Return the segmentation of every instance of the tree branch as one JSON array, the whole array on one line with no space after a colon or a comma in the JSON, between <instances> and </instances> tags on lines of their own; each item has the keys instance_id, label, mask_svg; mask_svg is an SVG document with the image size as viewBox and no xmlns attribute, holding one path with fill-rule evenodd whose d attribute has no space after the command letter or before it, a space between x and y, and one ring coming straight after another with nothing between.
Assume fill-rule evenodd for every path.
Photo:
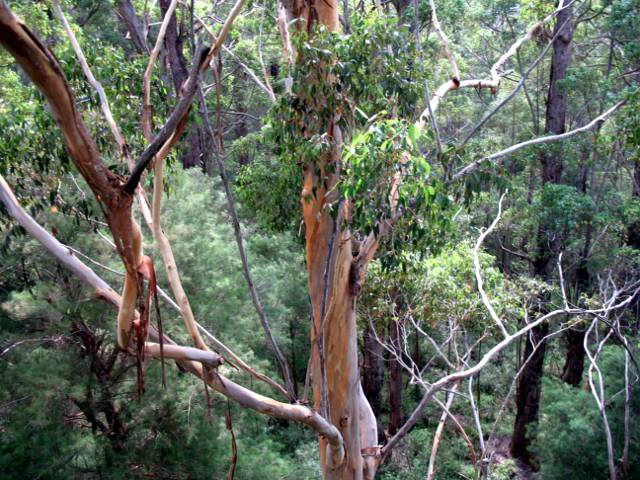
<instances>
[{"instance_id":1,"label":"tree branch","mask_svg":"<svg viewBox=\"0 0 640 480\"><path fill-rule=\"evenodd\" d=\"M550 135L539 137L518 143L491 155L477 160L469 164L457 172L452 176L451 181L456 181L475 171L482 164L487 161L495 160L515 152L529 146L565 140L578 134L590 131L600 127L603 122L623 106L627 100L622 100L587 124L565 133L554 135Z\"/></svg>"},{"instance_id":2,"label":"tree branch","mask_svg":"<svg viewBox=\"0 0 640 480\"><path fill-rule=\"evenodd\" d=\"M611 298L607 299L602 308L594 309L568 308L558 309L548 313L529 323L524 327L513 334L505 338L493 347L473 366L461 371L455 372L441 378L430 386L419 403L405 423L382 449L383 458L390 452L400 439L406 435L421 417L423 410L436 393L452 383L473 376L479 372L500 352L513 342L544 322L560 315L596 315L614 310L618 310L626 307L640 291L640 280L624 290L616 291ZM627 293L627 297L615 304L614 302L621 297L623 293Z\"/></svg>"}]
</instances>

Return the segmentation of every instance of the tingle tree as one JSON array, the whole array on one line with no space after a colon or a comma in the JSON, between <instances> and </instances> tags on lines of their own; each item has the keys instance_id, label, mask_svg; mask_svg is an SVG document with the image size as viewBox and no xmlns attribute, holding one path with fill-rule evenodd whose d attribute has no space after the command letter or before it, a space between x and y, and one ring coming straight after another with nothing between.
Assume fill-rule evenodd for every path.
<instances>
[{"instance_id":1,"label":"tingle tree","mask_svg":"<svg viewBox=\"0 0 640 480\"><path fill-rule=\"evenodd\" d=\"M194 99L199 98L204 127L191 132L207 133L218 150L201 87L201 77L214 66L214 78L219 82L216 60L244 2L237 0L211 46L193 52L193 64L187 74L181 53L172 52L178 43L174 14L178 0L160 2L164 16L156 42L152 49L136 25L130 2L118 2L138 52L149 51L149 63L143 80L144 90L142 125L147 146L135 156L112 116L104 90L93 75L70 29L66 28L86 77L99 94L102 110L130 172L125 178L109 170L78 109L77 101L56 57L0 0L0 42L45 97L62 134L69 156L92 190L103 211L126 273L121 296L35 222L19 205L5 180L0 177L0 199L13 217L63 263L117 309L117 340L119 348L143 362L145 356L172 359L232 401L264 414L306 424L318 433L322 472L325 479L373 479L380 464L418 420L436 392L475 375L505 348L559 316L586 312L568 305L542 315L517 331L497 316L483 287L479 261L476 270L477 286L491 319L497 343L472 366L458 362L455 371L431 384L420 381L425 395L404 424L397 417L387 444L379 445L377 420L361 386L356 315L356 302L366 278L367 269L377 254L391 265L406 245L435 246L446 232L455 184L480 168L486 160L496 161L530 145L560 141L599 126L625 103L617 103L586 124L568 132L550 129L550 135L522 142L455 168L447 156L455 157L455 148L443 151L435 114L447 93L462 89L495 91L502 86L504 67L541 28L567 10L561 1L555 11L526 31L491 67L488 78L463 79L444 29L439 22L434 1L430 2L432 21L451 69L451 78L442 84L427 101L419 118L411 118L421 95L400 97L400 92L418 70L400 63L408 48L404 43L385 57L405 67L404 76L388 75L398 106L369 90L340 54L361 55L368 66L365 76L388 67L347 42L340 42L339 6L335 0L282 2L278 19L289 73L286 95L277 103L271 127L279 137L281 156L301 173L300 202L304 224L308 291L312 314L309 379L314 395L313 409L297 398L288 367L262 311L260 318L285 385L254 370L214 336L202 334L182 285L170 243L161 226L164 160L186 130ZM179 346L151 325L151 300L156 292L154 263L142 253L142 231L132 212L136 204L158 247L179 310L194 346ZM151 76L163 44L168 49L178 101L165 122L155 133L152 125ZM260 395L229 380L216 369L224 362L235 366L267 384L285 400L280 401ZM245 272L255 306L261 309L242 247L242 240L231 193L220 166ZM611 295L605 308L588 310L594 315L625 307L635 292L622 289ZM155 173L153 198L150 205L140 183L150 165ZM359 94L378 110L369 118L352 101ZM500 219L500 211L494 223L480 238L475 252ZM395 326L396 347L400 345L401 326ZM55 1L56 10L65 25L64 15Z\"/></svg>"}]
</instances>

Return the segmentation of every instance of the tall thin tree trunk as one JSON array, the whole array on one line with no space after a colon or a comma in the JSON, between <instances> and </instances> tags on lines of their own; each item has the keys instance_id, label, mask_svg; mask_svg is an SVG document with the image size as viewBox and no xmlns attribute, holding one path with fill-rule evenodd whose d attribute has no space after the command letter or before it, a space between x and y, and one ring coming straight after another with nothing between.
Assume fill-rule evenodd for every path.
<instances>
[{"instance_id":1,"label":"tall thin tree trunk","mask_svg":"<svg viewBox=\"0 0 640 480\"><path fill-rule=\"evenodd\" d=\"M402 393L403 389L402 376L402 366L396 357L393 354L389 356L389 392L390 414L388 429L390 435L395 434L402 425L403 421L402 408ZM396 352L396 355L402 355L400 329L399 320L395 319L389 323L389 340Z\"/></svg>"},{"instance_id":2,"label":"tall thin tree trunk","mask_svg":"<svg viewBox=\"0 0 640 480\"><path fill-rule=\"evenodd\" d=\"M530 442L530 426L537 424L544 362L545 344L539 346L524 368L518 380L515 399L516 407L516 416L512 440L510 448L513 456L530 465L534 464L532 456L528 449ZM571 5L558 13L553 34L559 33L553 43L553 53L551 62L550 83L546 107L546 118L545 131L554 134L564 133L565 128L567 101L566 92L559 87L558 82L565 79L572 55L573 22L572 24L573 6ZM552 231L549 225L540 224L538 231L538 246L534 262L534 273L549 282L553 278L556 258L562 247L558 234ZM562 177L563 165L562 157L556 148L542 151L540 157L542 186L548 183L559 183ZM548 332L549 326L546 322L532 330L530 340L526 344L523 361L526 361L533 351L532 341L537 344Z\"/></svg>"}]
</instances>

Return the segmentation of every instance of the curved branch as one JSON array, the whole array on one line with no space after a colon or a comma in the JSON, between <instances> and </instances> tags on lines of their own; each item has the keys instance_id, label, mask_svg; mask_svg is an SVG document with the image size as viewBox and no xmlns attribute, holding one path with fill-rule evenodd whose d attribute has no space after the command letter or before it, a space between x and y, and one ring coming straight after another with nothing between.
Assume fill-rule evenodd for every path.
<instances>
[{"instance_id":1,"label":"curved branch","mask_svg":"<svg viewBox=\"0 0 640 480\"><path fill-rule=\"evenodd\" d=\"M524 44L532 38L561 11L571 5L576 0L572 0L565 6L564 1L560 0L558 7L549 15L529 28L525 35L517 40L498 60L491 68L490 73L490 79L461 80L459 76L455 78L455 66L454 73L454 78L444 83L437 89L428 106L421 114L416 125L421 131L426 124L426 120L435 113L441 101L449 91L467 87L497 89L500 85L503 76L498 72L508 59L515 55Z\"/></svg>"},{"instance_id":2,"label":"curved branch","mask_svg":"<svg viewBox=\"0 0 640 480\"><path fill-rule=\"evenodd\" d=\"M500 220L502 212L502 203L506 193L501 195L498 205L498 211L495 218L489 227L483 232L479 236L473 251L475 275L477 284L477 287L483 302L493 320L500 329L505 338L510 337L502 321L497 314L489 298L484 289L479 255L479 251L485 239L495 228Z\"/></svg>"},{"instance_id":3,"label":"curved branch","mask_svg":"<svg viewBox=\"0 0 640 480\"><path fill-rule=\"evenodd\" d=\"M448 38L442 29L442 28L437 16L434 0L429 0L429 4L431 9L432 17L432 22L437 35L440 39L445 52L445 55L449 61L451 65L453 78L453 82L459 82L460 78L460 73L454 56L450 48L449 42Z\"/></svg>"}]
</instances>

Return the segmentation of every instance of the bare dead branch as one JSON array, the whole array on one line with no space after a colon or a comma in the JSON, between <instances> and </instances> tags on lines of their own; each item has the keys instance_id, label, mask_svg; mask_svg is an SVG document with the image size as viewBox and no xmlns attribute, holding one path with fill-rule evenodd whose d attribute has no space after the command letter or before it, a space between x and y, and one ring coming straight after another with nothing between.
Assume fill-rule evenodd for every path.
<instances>
[{"instance_id":1,"label":"bare dead branch","mask_svg":"<svg viewBox=\"0 0 640 480\"><path fill-rule=\"evenodd\" d=\"M460 73L454 56L451 50L448 38L444 32L438 19L434 0L429 0L432 17L432 24L442 44L445 54L451 65L452 73L452 81L455 83L460 81Z\"/></svg>"},{"instance_id":2,"label":"bare dead branch","mask_svg":"<svg viewBox=\"0 0 640 480\"><path fill-rule=\"evenodd\" d=\"M490 73L490 79L483 79L463 80L458 76L444 83L437 89L427 107L420 116L416 124L419 130L423 129L429 115L434 115L441 101L448 92L460 88L489 88L496 90L500 85L502 76L499 71L509 58L515 55L523 45L533 37L544 25L548 23L562 10L572 4L575 0L565 5L563 0L561 0L557 8L549 15L529 28L525 35L517 40L498 60L491 68Z\"/></svg>"},{"instance_id":3,"label":"bare dead branch","mask_svg":"<svg viewBox=\"0 0 640 480\"><path fill-rule=\"evenodd\" d=\"M560 141L570 138L580 133L588 132L598 128L605 121L625 104L627 100L622 100L606 111L585 125L564 133L555 135L548 135L532 139L518 143L491 155L477 160L462 168L452 176L451 181L457 181L478 169L484 162L496 160L522 149L530 146Z\"/></svg>"},{"instance_id":4,"label":"bare dead branch","mask_svg":"<svg viewBox=\"0 0 640 480\"><path fill-rule=\"evenodd\" d=\"M503 339L493 347L472 367L448 375L439 379L430 386L416 408L404 424L382 449L383 458L390 452L400 439L404 437L421 417L424 408L438 391L454 382L474 375L481 371L495 356L513 342L544 322L560 315L596 315L624 308L629 304L640 290L640 281L624 289L614 292L610 298L606 300L603 307L594 309L571 308L567 309L563 308L555 310L544 315L531 322L513 334Z\"/></svg>"},{"instance_id":5,"label":"bare dead branch","mask_svg":"<svg viewBox=\"0 0 640 480\"><path fill-rule=\"evenodd\" d=\"M604 345L614 331L611 328L608 332L597 345L595 354L592 354L588 345L590 335L594 328L597 328L598 317L595 317L591 323L585 334L583 342L584 349L590 363L588 371L588 378L590 389L602 418L606 438L609 473L610 480L616 480L617 475L615 464L615 458L612 434L606 410L606 400L603 374L597 364L597 358L601 352ZM598 388L594 385L593 372L595 370L598 376ZM609 312L604 312L606 316Z\"/></svg>"},{"instance_id":6,"label":"bare dead branch","mask_svg":"<svg viewBox=\"0 0 640 480\"><path fill-rule=\"evenodd\" d=\"M511 101L523 86L531 73L544 58L556 39L562 32L566 23L572 19L568 18L565 22L555 33L545 46L540 54L529 66L526 71L522 73L521 78L518 83L508 95L490 112L485 115L479 123L475 125L465 137L460 146L466 145L471 138L503 107Z\"/></svg>"},{"instance_id":7,"label":"bare dead branch","mask_svg":"<svg viewBox=\"0 0 640 480\"><path fill-rule=\"evenodd\" d=\"M479 236L473 251L475 274L478 290L481 296L483 302L495 324L498 326L505 338L510 337L502 321L497 314L489 298L484 289L479 255L479 251L485 239L495 228L500 220L502 212L502 203L506 192L501 195L498 205L498 211L495 218L489 227L483 232Z\"/></svg>"}]
</instances>

